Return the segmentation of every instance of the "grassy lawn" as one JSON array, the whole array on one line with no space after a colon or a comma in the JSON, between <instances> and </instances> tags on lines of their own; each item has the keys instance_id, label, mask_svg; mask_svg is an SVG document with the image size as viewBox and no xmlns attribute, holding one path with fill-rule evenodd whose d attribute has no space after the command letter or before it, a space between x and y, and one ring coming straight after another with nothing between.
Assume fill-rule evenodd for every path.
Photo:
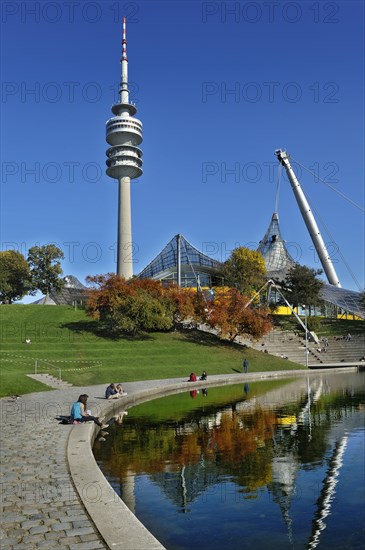
<instances>
[{"instance_id":1,"label":"grassy lawn","mask_svg":"<svg viewBox=\"0 0 365 550\"><path fill-rule=\"evenodd\" d=\"M364 321L360 320L332 319L330 318L321 318L321 328L316 332L318 336L344 336L350 333L353 335L364 334L365 326ZM279 329L300 332L304 332L304 331L294 316L276 315L274 318L274 326ZM304 324L304 316L301 317Z\"/></svg>"},{"instance_id":2,"label":"grassy lawn","mask_svg":"<svg viewBox=\"0 0 365 550\"><path fill-rule=\"evenodd\" d=\"M219 341L213 336L192 331L163 333L157 333L139 338L123 338L116 340L95 336L95 324L83 311L64 306L18 305L0 305L1 325L1 348L0 397L16 393L22 394L50 389L42 384L31 380L26 374L35 372L36 361L38 373L48 373L58 377L60 372L63 379L77 386L82 386L121 381L132 381L163 378L186 377L193 371L199 375L204 369L210 374L230 374L234 372L242 372L242 362L244 357L249 358L249 372L297 369L304 367L286 360L236 345ZM26 337L31 339L31 345L24 344Z\"/></svg>"}]
</instances>

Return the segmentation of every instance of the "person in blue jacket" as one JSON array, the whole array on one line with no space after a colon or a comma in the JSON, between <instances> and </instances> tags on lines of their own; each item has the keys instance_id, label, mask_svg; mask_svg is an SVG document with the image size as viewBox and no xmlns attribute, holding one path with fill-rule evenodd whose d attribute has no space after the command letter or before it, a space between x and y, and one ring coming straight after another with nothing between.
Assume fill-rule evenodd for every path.
<instances>
[{"instance_id":1,"label":"person in blue jacket","mask_svg":"<svg viewBox=\"0 0 365 550\"><path fill-rule=\"evenodd\" d=\"M246 372L247 374L248 370L249 363L247 358L245 358L243 362L243 368L245 374Z\"/></svg>"},{"instance_id":2,"label":"person in blue jacket","mask_svg":"<svg viewBox=\"0 0 365 550\"><path fill-rule=\"evenodd\" d=\"M72 404L71 409L70 417L71 423L81 423L90 421L94 421L99 427L104 428L109 426L102 423L99 418L86 413L86 409L88 396L89 395L83 394L79 396L78 401Z\"/></svg>"}]
</instances>

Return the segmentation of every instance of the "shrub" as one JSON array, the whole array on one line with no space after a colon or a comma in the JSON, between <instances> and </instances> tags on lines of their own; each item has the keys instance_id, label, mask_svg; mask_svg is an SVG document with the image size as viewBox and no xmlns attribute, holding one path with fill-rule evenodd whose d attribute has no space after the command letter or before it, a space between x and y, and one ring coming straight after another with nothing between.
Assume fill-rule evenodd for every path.
<instances>
[{"instance_id":1,"label":"shrub","mask_svg":"<svg viewBox=\"0 0 365 550\"><path fill-rule=\"evenodd\" d=\"M320 331L322 325L321 318L319 317L308 317L307 322L308 329L312 332L316 332Z\"/></svg>"}]
</instances>

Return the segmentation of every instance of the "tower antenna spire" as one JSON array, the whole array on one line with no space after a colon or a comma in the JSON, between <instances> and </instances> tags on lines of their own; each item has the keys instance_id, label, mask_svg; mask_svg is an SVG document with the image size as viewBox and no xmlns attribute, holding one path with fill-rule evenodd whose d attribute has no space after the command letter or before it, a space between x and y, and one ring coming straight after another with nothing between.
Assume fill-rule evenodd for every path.
<instances>
[{"instance_id":1,"label":"tower antenna spire","mask_svg":"<svg viewBox=\"0 0 365 550\"><path fill-rule=\"evenodd\" d=\"M122 54L121 61L121 72L120 95L120 103L124 103L128 104L129 102L128 74L128 64L127 51L126 28L126 17L123 17L122 34Z\"/></svg>"},{"instance_id":2,"label":"tower antenna spire","mask_svg":"<svg viewBox=\"0 0 365 550\"><path fill-rule=\"evenodd\" d=\"M139 147L143 139L143 130L141 121L134 116L137 111L136 106L129 101L127 45L126 34L126 18L123 16L122 39L121 78L118 102L112 106L113 117L106 122L106 140L109 145L107 152L106 171L108 176L118 180L118 221L117 244L117 274L128 279L133 276L132 251L133 253L132 230L130 186L130 181L142 175L142 152Z\"/></svg>"},{"instance_id":3,"label":"tower antenna spire","mask_svg":"<svg viewBox=\"0 0 365 550\"><path fill-rule=\"evenodd\" d=\"M123 17L122 37L122 60L120 61L128 61L127 56L127 50L126 45L127 47L126 32L126 17Z\"/></svg>"}]
</instances>

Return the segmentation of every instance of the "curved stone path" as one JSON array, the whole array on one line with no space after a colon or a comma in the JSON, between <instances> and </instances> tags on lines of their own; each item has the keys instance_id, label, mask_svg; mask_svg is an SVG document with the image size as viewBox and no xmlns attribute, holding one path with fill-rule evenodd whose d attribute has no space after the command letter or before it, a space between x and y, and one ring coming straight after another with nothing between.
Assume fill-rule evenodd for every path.
<instances>
[{"instance_id":1,"label":"curved stone path","mask_svg":"<svg viewBox=\"0 0 365 550\"><path fill-rule=\"evenodd\" d=\"M38 548L53 549L97 549L106 547L103 542L81 503L70 476L66 455L68 437L73 427L61 425L55 417L59 414L69 414L70 404L77 399L81 389L74 388L25 395L17 400L7 398L1 399L1 433L0 437L1 477L1 523L0 548L5 549L29 549Z\"/></svg>"},{"instance_id":2,"label":"curved stone path","mask_svg":"<svg viewBox=\"0 0 365 550\"><path fill-rule=\"evenodd\" d=\"M18 399L4 398L0 400L1 414L0 454L1 462L1 517L0 546L2 550L40 549L91 550L103 548L119 548L125 550L152 548L163 548L161 544L143 527L114 492L103 477L93 458L91 447L98 430L94 423L72 426L59 424L55 416L69 414L70 406L78 397L80 393L87 393L93 414L109 418L123 406L127 408L150 397L192 388L190 383L181 379L167 379L123 384L129 396L120 400L108 401L102 398L106 384L89 387L74 387L24 395ZM257 373L210 376L203 386L240 382L248 379L303 375L309 372L301 370L264 373Z\"/></svg>"}]
</instances>

